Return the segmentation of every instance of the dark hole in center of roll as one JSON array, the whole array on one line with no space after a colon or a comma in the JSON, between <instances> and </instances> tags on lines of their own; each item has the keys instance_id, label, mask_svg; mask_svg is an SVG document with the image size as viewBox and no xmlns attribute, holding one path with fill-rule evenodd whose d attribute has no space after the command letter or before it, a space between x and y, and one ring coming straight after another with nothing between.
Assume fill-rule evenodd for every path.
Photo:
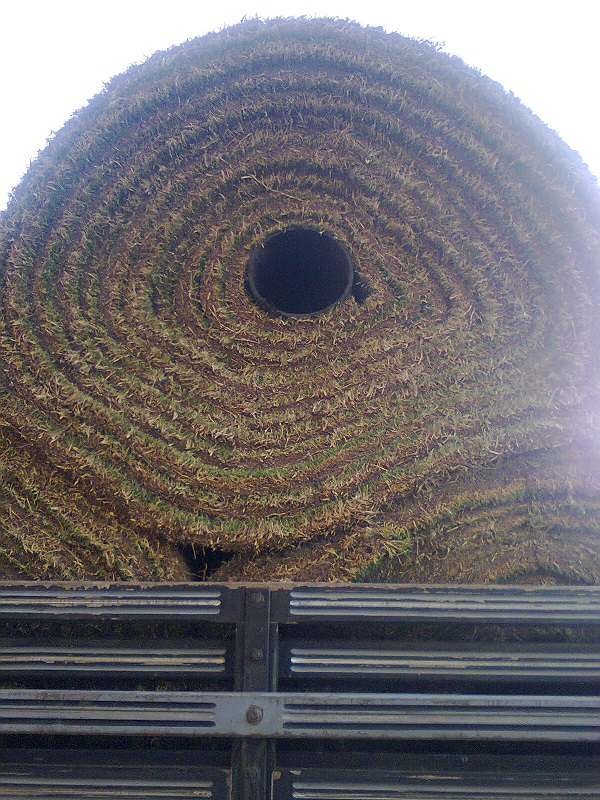
<instances>
[{"instance_id":1,"label":"dark hole in center of roll","mask_svg":"<svg viewBox=\"0 0 600 800\"><path fill-rule=\"evenodd\" d=\"M337 303L343 302L349 295L352 289L354 271L350 256L346 248L331 235L306 228L299 227L272 234L252 252L247 271L247 281L249 292L263 309L288 317L314 316L323 313Z\"/></svg>"}]
</instances>

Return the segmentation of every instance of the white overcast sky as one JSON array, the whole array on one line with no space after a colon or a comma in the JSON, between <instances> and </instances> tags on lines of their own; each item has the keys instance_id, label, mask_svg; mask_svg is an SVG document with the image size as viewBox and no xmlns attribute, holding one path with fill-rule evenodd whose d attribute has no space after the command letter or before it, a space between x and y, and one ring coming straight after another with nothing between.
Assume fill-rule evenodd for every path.
<instances>
[{"instance_id":1,"label":"white overcast sky","mask_svg":"<svg viewBox=\"0 0 600 800\"><path fill-rule=\"evenodd\" d=\"M10 191L50 135L115 75L157 51L248 17L299 16L328 16L346 18L410 36L442 43L445 51L456 54L513 92L582 156L596 177L600 175L599 97L600 69L600 0L543 1L535 0L445 0L361 0L286 0L231 0L192 2L185 0L102 0L0 0L0 74L3 118L0 124L0 209L4 208Z\"/></svg>"}]
</instances>

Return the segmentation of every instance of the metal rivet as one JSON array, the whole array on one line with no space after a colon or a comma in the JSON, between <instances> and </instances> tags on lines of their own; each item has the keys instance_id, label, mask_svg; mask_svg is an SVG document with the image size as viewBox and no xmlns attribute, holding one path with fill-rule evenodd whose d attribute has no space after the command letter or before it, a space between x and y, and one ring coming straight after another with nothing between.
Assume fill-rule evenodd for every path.
<instances>
[{"instance_id":1,"label":"metal rivet","mask_svg":"<svg viewBox=\"0 0 600 800\"><path fill-rule=\"evenodd\" d=\"M263 709L257 706L253 705L247 709L246 714L246 719L247 723L251 725L255 725L261 722L263 718Z\"/></svg>"},{"instance_id":2,"label":"metal rivet","mask_svg":"<svg viewBox=\"0 0 600 800\"><path fill-rule=\"evenodd\" d=\"M251 600L252 604L256 606L260 606L264 605L265 600L264 595L258 592L256 592L251 595Z\"/></svg>"},{"instance_id":3,"label":"metal rivet","mask_svg":"<svg viewBox=\"0 0 600 800\"><path fill-rule=\"evenodd\" d=\"M264 655L264 651L259 648L255 648L251 650L249 656L250 660L254 662L259 662L263 660Z\"/></svg>"}]
</instances>

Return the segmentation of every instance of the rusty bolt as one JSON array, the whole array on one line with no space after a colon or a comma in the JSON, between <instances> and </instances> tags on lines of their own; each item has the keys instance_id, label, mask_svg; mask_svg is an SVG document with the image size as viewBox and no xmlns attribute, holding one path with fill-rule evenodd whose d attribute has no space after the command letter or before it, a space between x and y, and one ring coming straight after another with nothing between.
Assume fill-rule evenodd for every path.
<instances>
[{"instance_id":1,"label":"rusty bolt","mask_svg":"<svg viewBox=\"0 0 600 800\"><path fill-rule=\"evenodd\" d=\"M246 720L248 724L253 725L259 724L263 718L263 709L255 705L252 705L247 709L246 714Z\"/></svg>"}]
</instances>

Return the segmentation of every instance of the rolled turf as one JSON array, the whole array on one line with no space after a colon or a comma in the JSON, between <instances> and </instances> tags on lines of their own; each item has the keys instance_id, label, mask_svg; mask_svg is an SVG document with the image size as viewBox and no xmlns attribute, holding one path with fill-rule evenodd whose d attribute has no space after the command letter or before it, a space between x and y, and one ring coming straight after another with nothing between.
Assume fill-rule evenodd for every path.
<instances>
[{"instance_id":1,"label":"rolled turf","mask_svg":"<svg viewBox=\"0 0 600 800\"><path fill-rule=\"evenodd\" d=\"M576 154L503 88L433 46L338 20L281 20L247 22L160 53L120 76L66 124L32 165L0 222L0 577L52 579L251 579L597 583L600 577L600 199L596 183Z\"/></svg>"}]
</instances>

